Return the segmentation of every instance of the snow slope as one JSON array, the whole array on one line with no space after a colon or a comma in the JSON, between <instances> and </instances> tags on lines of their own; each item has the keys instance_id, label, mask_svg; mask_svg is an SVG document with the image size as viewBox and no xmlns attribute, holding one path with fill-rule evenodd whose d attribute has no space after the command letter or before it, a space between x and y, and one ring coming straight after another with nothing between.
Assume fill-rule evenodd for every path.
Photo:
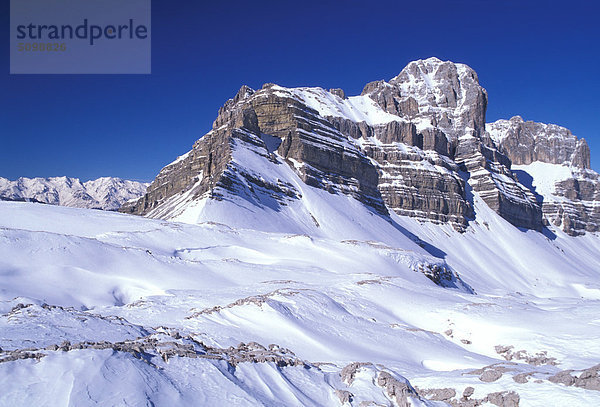
<instances>
[{"instance_id":1,"label":"snow slope","mask_svg":"<svg viewBox=\"0 0 600 407\"><path fill-rule=\"evenodd\" d=\"M193 224L209 221L227 224L234 228L252 229L257 231L302 234L323 238L332 237L337 238L381 241L387 244L400 244L408 249L423 251L413 241L398 232L397 225L392 224L391 219L378 215L375 211L349 196L341 194L333 194L322 189L310 187L304 183L295 171L276 153L271 155L271 159L265 159L266 149L236 139L233 149L231 166L236 170L231 172L240 179L240 184L246 186L245 178L237 174L245 173L272 185L285 185L294 190L300 198L286 200L283 205L270 191L262 191L256 186L242 188L233 193L222 188L215 188L222 198L218 200L205 197L198 199L191 196L192 188L186 193L177 195L147 215L151 217Z\"/></svg>"},{"instance_id":2,"label":"snow slope","mask_svg":"<svg viewBox=\"0 0 600 407\"><path fill-rule=\"evenodd\" d=\"M84 182L76 178L62 177L38 178L23 178L13 181L0 177L0 200L23 201L31 201L64 206L111 210L115 210L128 200L141 197L149 184L110 177L104 177Z\"/></svg>"},{"instance_id":3,"label":"snow slope","mask_svg":"<svg viewBox=\"0 0 600 407\"><path fill-rule=\"evenodd\" d=\"M325 117L331 116L349 119L355 122L365 122L372 126L384 124L394 121L404 121L400 117L389 113L384 110L372 100L369 96L365 95L352 96L345 99L339 97L320 87L309 87L287 88L275 85L270 88L279 96L295 98L309 107L316 110L320 116Z\"/></svg>"},{"instance_id":4,"label":"snow slope","mask_svg":"<svg viewBox=\"0 0 600 407\"><path fill-rule=\"evenodd\" d=\"M321 232L296 234L253 230L210 221L194 225L141 218L112 213L26 203L0 202L0 400L0 405L286 405L340 405L345 390L354 394L348 406L371 400L384 405L398 405L385 371L398 383L409 382L420 389L452 388L459 398L468 386L474 387L473 398L482 399L492 392L511 391L518 393L522 406L598 405L600 392L551 382L548 378L565 369L583 370L597 364L600 354L598 313L600 309L599 259L600 239L592 233L574 239L559 230L545 234L515 229L476 198L477 219L463 235L452 228L395 216L384 222L352 205ZM341 197L307 188L304 192L316 218L325 219ZM435 285L422 271L434 266L448 268L464 282L452 288ZM497 363L502 377L492 382L481 381L481 368ZM523 360L544 351L558 363L535 366ZM525 351L508 363L494 348L499 345ZM202 210L226 222L225 211L236 208L235 203ZM412 405L447 405L413 395L407 390ZM368 363L357 368L352 381L343 368L354 361ZM273 209L256 206L255 217L267 219ZM517 383L512 377L530 373L529 382ZM235 224L235 214L248 213L243 208L228 217ZM378 227L383 239L373 239Z\"/></svg>"},{"instance_id":5,"label":"snow slope","mask_svg":"<svg viewBox=\"0 0 600 407\"><path fill-rule=\"evenodd\" d=\"M555 164L536 161L526 165L513 165L512 170L525 175L531 178L531 183L536 193L542 196L547 200L552 201L575 201L575 199L570 199L565 196L565 191L560 191L560 194L556 189L558 183L571 179L577 180L579 182L597 182L598 175L594 170L578 168L574 166L566 164ZM592 206L598 206L597 202L591 200L586 203Z\"/></svg>"}]
</instances>

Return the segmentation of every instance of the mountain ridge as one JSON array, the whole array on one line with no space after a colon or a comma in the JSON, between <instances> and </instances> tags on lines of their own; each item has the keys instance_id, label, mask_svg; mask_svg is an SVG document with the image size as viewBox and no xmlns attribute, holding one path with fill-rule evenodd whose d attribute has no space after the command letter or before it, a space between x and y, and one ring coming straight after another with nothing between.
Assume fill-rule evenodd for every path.
<instances>
[{"instance_id":1,"label":"mountain ridge","mask_svg":"<svg viewBox=\"0 0 600 407\"><path fill-rule=\"evenodd\" d=\"M511 144L516 132L501 136L506 126L486 123L487 93L479 84L477 73L466 65L430 58L411 62L389 82L383 80L367 83L361 95L348 97L341 89L289 88L267 83L257 91L244 85L219 111L212 130L194 144L192 150L164 168L143 197L136 202L123 205L122 212L168 218L177 217L166 208L177 203L181 214L186 203L204 199L223 199L225 195L240 193L252 195L256 189L281 202L301 199L290 177L263 182L270 177L259 169L268 161L286 163L306 185L354 197L385 217L390 210L401 216L409 216L438 223L448 223L463 231L474 217L472 193L477 194L495 211L515 226L539 231L550 225L563 228L574 235L597 230L595 205L573 204L567 211L544 205L532 189L524 184L510 168L518 150L518 141ZM589 149L584 141L564 131L557 143L574 144L570 151L572 163L589 167ZM234 158L240 148L246 148L265 160L263 164L256 160L250 165ZM597 180L591 176L585 190L597 188ZM544 159L560 150L556 148L535 158ZM586 192L583 200L595 200L597 196ZM536 125L537 133L552 126Z\"/></svg>"},{"instance_id":2,"label":"mountain ridge","mask_svg":"<svg viewBox=\"0 0 600 407\"><path fill-rule=\"evenodd\" d=\"M84 208L110 210L116 210L129 200L139 198L145 191L148 184L135 181L131 181L113 177L103 177L93 180L82 182L77 178L63 177L35 178L28 178L22 177L14 181L0 177L0 199L4 200L27 201L57 205Z\"/></svg>"}]
</instances>

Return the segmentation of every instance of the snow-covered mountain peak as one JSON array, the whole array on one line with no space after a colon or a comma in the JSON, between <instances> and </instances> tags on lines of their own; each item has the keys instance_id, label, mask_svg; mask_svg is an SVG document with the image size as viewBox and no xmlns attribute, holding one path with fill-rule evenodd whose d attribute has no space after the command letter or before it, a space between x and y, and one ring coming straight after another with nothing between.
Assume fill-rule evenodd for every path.
<instances>
[{"instance_id":1,"label":"snow-covered mountain peak","mask_svg":"<svg viewBox=\"0 0 600 407\"><path fill-rule=\"evenodd\" d=\"M111 177L104 177L82 183L78 178L62 177L36 178L20 178L15 181L11 181L0 177L0 200L32 201L56 205L85 208L116 210L125 202L139 197L145 193L148 184Z\"/></svg>"},{"instance_id":2,"label":"snow-covered mountain peak","mask_svg":"<svg viewBox=\"0 0 600 407\"><path fill-rule=\"evenodd\" d=\"M485 124L485 113L487 105L487 92L480 86L476 72L466 65L454 63L450 61L441 61L436 57L411 62L395 77L388 81L375 81L366 85L361 94L369 96L386 111L410 121L416 125L418 130L439 129L444 133L450 143L456 143L456 140L467 132L474 132L477 136L482 134Z\"/></svg>"},{"instance_id":3,"label":"snow-covered mountain peak","mask_svg":"<svg viewBox=\"0 0 600 407\"><path fill-rule=\"evenodd\" d=\"M478 75L471 67L465 64L448 61L443 61L436 57L431 57L426 59L421 59L410 62L407 66L403 68L399 75L393 78L388 82L392 83L405 82L407 78L412 77L415 81L420 79L426 82L432 89L435 81L440 81L441 75L445 75L447 79L451 79L454 75L458 76L462 79L470 79L474 81L478 84Z\"/></svg>"},{"instance_id":4,"label":"snow-covered mountain peak","mask_svg":"<svg viewBox=\"0 0 600 407\"><path fill-rule=\"evenodd\" d=\"M324 117L330 116L339 117L357 122L364 122L373 126L385 124L394 121L413 121L421 128L428 128L445 125L446 118L468 114L473 117L478 116L476 122L470 128L478 128L478 123L485 120L485 106L487 102L487 93L479 84L476 72L467 65L441 60L435 57L414 61L410 63L395 77L388 81L381 80L367 84L361 95L346 97L335 90L329 91L319 87L307 87L287 88L269 82L257 91L243 85L234 98L225 103L219 114L252 97L266 97L270 95L295 99L316 110ZM396 104L411 104L413 100L417 102L414 107L409 106L405 109L394 108L387 103L381 101L381 92L396 100ZM454 137L455 131L449 131L447 137ZM475 113L467 111L474 108L478 109Z\"/></svg>"}]
</instances>

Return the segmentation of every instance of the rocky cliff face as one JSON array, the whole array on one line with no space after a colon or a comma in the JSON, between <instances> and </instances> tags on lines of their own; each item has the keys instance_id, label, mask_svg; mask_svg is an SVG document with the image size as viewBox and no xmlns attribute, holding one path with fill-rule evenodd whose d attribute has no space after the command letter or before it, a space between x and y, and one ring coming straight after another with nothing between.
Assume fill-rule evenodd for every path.
<instances>
[{"instance_id":1,"label":"rocky cliff face","mask_svg":"<svg viewBox=\"0 0 600 407\"><path fill-rule=\"evenodd\" d=\"M304 99L312 96L308 89L300 93L268 83L260 91L221 111L216 121L215 126L230 122L231 118L243 110L256 117L256 126L253 130L255 134L266 134L275 137L272 149L282 158L295 169L303 181L308 185L326 190L330 192L350 195L372 207L381 214L388 214L378 189L378 174L376 169L361 151L359 147L314 108L307 105ZM317 99L320 91L313 96Z\"/></svg>"},{"instance_id":2,"label":"rocky cliff face","mask_svg":"<svg viewBox=\"0 0 600 407\"><path fill-rule=\"evenodd\" d=\"M232 194L256 205L277 209L303 198L296 180L280 169L288 167L304 185L357 199L383 218L391 212L440 223L449 223L463 231L474 217L473 194L477 195L501 216L516 226L540 231L543 226L540 198L511 171L511 159L520 164L548 156L558 161L566 159L584 169L589 167L589 151L586 144L561 133L558 138L566 140L559 149L542 135L533 138L539 147L534 155L516 153L525 136L541 132L514 130L518 137L498 137L494 131L486 132L485 117L488 93L479 85L476 73L465 65L430 58L411 63L389 82L379 81L368 83L360 96L347 97L341 89L289 88L268 84L256 91L245 86L220 109L212 130L194 144L192 150L164 168L141 199L120 209L126 212L162 218L169 218L187 211L190 202L206 199L227 199ZM569 184L564 190L573 191L574 186ZM584 196L590 197L586 186Z\"/></svg>"},{"instance_id":3,"label":"rocky cliff face","mask_svg":"<svg viewBox=\"0 0 600 407\"><path fill-rule=\"evenodd\" d=\"M585 139L579 139L566 128L552 124L546 124L523 120L519 115L507 120L500 120L487 124L487 130L502 152L506 154L515 165L527 165L537 161L555 164L563 164L585 169L590 169L590 151Z\"/></svg>"},{"instance_id":4,"label":"rocky cliff face","mask_svg":"<svg viewBox=\"0 0 600 407\"><path fill-rule=\"evenodd\" d=\"M299 198L300 194L287 179L273 179L261 169L260 159L279 165L290 165L305 184L334 193L347 194L366 204L382 215L387 215L387 209L378 190L378 174L376 168L360 149L315 110L309 107L292 91L268 83L260 90L256 92L245 86L221 108L213 126L213 130L196 142L191 151L163 169L144 197L136 203L121 209L125 212L161 217L166 216L184 201L204 197L220 199L228 193L244 196L256 204L274 206L285 204L286 200ZM257 161L257 165L248 165L249 161Z\"/></svg>"},{"instance_id":5,"label":"rocky cliff face","mask_svg":"<svg viewBox=\"0 0 600 407\"><path fill-rule=\"evenodd\" d=\"M571 235L578 235L582 234L586 231L591 232L600 232L600 176L593 171L572 171L572 177L556 181L554 187L554 194L548 194L543 201L544 212L550 223L561 228Z\"/></svg>"},{"instance_id":6,"label":"rocky cliff face","mask_svg":"<svg viewBox=\"0 0 600 407\"><path fill-rule=\"evenodd\" d=\"M510 170L510 160L495 148L494 144L485 133L485 117L487 105L487 93L479 84L477 74L466 65L440 61L435 58L411 62L399 75L388 82L382 81L369 83L362 92L377 102L383 109L415 125L417 136L412 143L408 138L402 142L452 158L464 173L472 190L480 195L485 202L503 217L516 226L538 230L542 228L541 209L533 194L516 179ZM469 210L466 204L454 206L456 215L466 220L469 216ZM405 191L398 189L397 195L403 195ZM467 200L463 192L463 200Z\"/></svg>"},{"instance_id":7,"label":"rocky cliff face","mask_svg":"<svg viewBox=\"0 0 600 407\"><path fill-rule=\"evenodd\" d=\"M485 116L487 105L487 92L479 84L477 74L466 65L449 62L443 62L436 58L430 58L425 60L413 61L404 68L399 75L387 82L383 81L373 82L366 85L362 93L369 96L386 111L415 123L419 132L428 129L439 129L437 133L430 133L425 147L438 147L440 153L452 155L461 136L470 131L480 134L485 129ZM447 142L441 136L441 132L446 136Z\"/></svg>"},{"instance_id":8,"label":"rocky cliff face","mask_svg":"<svg viewBox=\"0 0 600 407\"><path fill-rule=\"evenodd\" d=\"M590 169L590 150L585 140L576 138L568 129L552 124L547 124L525 121L517 115L509 120L501 120L487 124L487 130L499 149L509 157L521 178L529 179L542 205L544 217L548 223L561 228L571 235L577 235L589 231L594 232L600 230L600 186L599 175Z\"/></svg>"}]
</instances>

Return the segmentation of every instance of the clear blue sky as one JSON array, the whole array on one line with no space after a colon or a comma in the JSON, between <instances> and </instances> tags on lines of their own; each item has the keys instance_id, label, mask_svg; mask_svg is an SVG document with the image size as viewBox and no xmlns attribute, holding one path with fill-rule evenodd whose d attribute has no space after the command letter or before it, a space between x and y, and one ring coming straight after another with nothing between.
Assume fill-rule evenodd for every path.
<instances>
[{"instance_id":1,"label":"clear blue sky","mask_svg":"<svg viewBox=\"0 0 600 407\"><path fill-rule=\"evenodd\" d=\"M503 0L387 1L243 1L211 2L172 0L152 1L153 75L9 75L8 47L9 1L3 0L0 9L3 39L0 43L0 62L4 68L0 77L0 175L7 178L66 175L86 179L108 176L150 181L163 166L190 149L194 141L209 130L220 106L244 84L257 88L268 81L287 86L341 87L350 95L359 93L366 82L394 77L409 61L432 56L473 66L489 94L488 121L520 114L526 119L559 124L587 139L592 151L592 167L600 171L600 37L599 8L593 1L543 2Z\"/></svg>"}]
</instances>

